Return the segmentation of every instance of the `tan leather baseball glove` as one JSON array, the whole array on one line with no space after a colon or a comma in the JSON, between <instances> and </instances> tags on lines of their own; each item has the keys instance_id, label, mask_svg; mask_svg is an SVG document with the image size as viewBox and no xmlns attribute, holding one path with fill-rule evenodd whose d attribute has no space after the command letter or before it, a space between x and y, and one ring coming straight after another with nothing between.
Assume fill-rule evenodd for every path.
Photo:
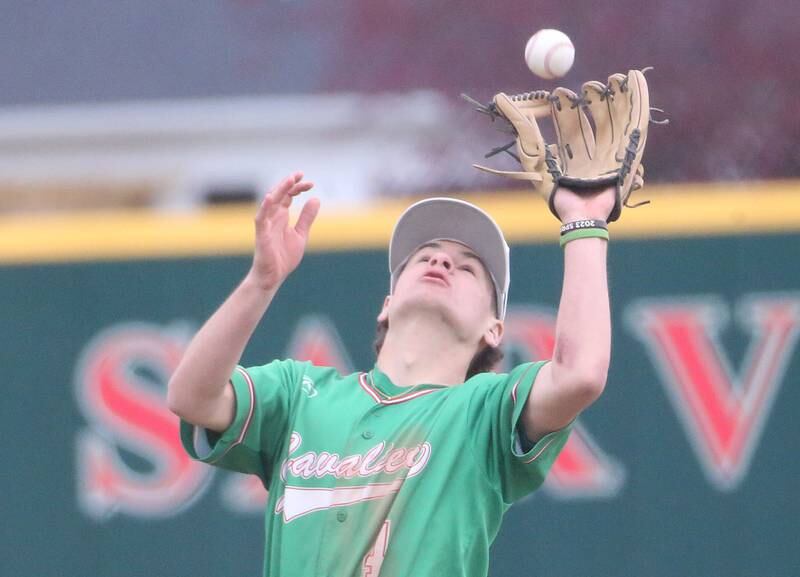
<instances>
[{"instance_id":1,"label":"tan leather baseball glove","mask_svg":"<svg viewBox=\"0 0 800 577\"><path fill-rule=\"evenodd\" d=\"M642 188L644 167L641 163L646 141L650 114L648 86L642 70L631 70L626 74L612 74L606 83L592 81L584 83L580 96L565 88L557 88L551 92L537 91L517 95L497 94L487 107L466 96L482 112L509 122L516 141L487 153L486 158L502 152L508 152L522 164L523 171L505 171L474 165L484 171L531 182L536 190L544 196L552 213L558 217L554 205L554 196L559 186L589 193L614 184L617 192L615 205L607 220L611 222L618 219L632 192ZM546 144L536 120L550 116L555 128L557 144ZM515 143L517 154L510 152Z\"/></svg>"}]
</instances>

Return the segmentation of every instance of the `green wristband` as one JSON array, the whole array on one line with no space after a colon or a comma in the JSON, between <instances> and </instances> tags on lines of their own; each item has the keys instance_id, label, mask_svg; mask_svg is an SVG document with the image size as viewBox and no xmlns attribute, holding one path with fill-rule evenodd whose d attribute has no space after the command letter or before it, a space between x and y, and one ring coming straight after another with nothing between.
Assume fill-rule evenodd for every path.
<instances>
[{"instance_id":1,"label":"green wristband","mask_svg":"<svg viewBox=\"0 0 800 577\"><path fill-rule=\"evenodd\" d=\"M584 229L580 229L571 231L560 236L560 246L563 247L568 243L574 240L585 238L601 238L607 240L609 239L609 234L606 229L598 228L588 228Z\"/></svg>"}]
</instances>

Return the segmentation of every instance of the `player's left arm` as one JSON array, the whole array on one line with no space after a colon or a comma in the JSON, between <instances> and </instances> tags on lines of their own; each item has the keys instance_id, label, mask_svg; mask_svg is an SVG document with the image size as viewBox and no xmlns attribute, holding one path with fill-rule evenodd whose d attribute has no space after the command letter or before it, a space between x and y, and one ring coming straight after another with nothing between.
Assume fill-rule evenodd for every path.
<instances>
[{"instance_id":1,"label":"player's left arm","mask_svg":"<svg viewBox=\"0 0 800 577\"><path fill-rule=\"evenodd\" d=\"M611 339L610 310L607 277L607 241L600 238L583 238L567 243L564 248L564 279L556 326L556 338L552 362L545 365L537 375L521 418L527 438L534 443L548 433L565 427L600 396L605 386L610 359ZM567 189L560 189L555 198L557 211L564 223L593 218L606 219L615 203L615 189L611 187L588 195L579 195Z\"/></svg>"}]
</instances>

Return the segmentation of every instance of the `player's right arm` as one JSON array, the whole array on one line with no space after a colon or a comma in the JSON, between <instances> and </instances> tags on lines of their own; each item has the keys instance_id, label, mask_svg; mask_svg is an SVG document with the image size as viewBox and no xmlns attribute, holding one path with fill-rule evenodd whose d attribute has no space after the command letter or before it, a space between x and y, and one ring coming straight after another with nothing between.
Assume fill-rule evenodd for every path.
<instances>
[{"instance_id":1,"label":"player's right arm","mask_svg":"<svg viewBox=\"0 0 800 577\"><path fill-rule=\"evenodd\" d=\"M302 180L302 173L297 172L282 181L265 196L255 218L256 241L252 266L243 280L228 298L195 335L168 384L167 400L170 410L190 424L222 433L233 421L236 407L233 388L228 381L255 329L284 280L298 265L303 256L310 228L319 210L319 201L313 198L306 202L295 225L289 225L289 208L294 197L311 189L314 184Z\"/></svg>"}]
</instances>

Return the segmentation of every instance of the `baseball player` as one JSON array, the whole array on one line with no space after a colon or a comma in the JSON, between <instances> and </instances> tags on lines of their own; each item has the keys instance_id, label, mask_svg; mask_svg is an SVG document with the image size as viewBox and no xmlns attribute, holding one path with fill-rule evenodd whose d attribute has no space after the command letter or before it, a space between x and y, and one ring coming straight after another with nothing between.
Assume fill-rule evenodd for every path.
<instances>
[{"instance_id":1,"label":"baseball player","mask_svg":"<svg viewBox=\"0 0 800 577\"><path fill-rule=\"evenodd\" d=\"M490 108L516 128L518 152L528 154L526 169L537 190L547 181L549 207L563 221L564 275L553 360L523 363L504 375L489 371L499 355L510 282L508 246L498 225L478 207L456 199L432 198L411 205L396 223L389 248L390 290L377 317L380 329L377 360L373 369L343 376L334 369L288 359L248 368L237 365L246 345L283 281L300 263L320 202L308 199L292 227L287 213L294 199L313 187L296 172L267 194L255 217L256 242L252 267L237 288L194 337L168 386L168 404L181 418L181 440L191 456L212 465L258 476L268 490L264 576L399 577L485 576L488 570L488 551L511 504L540 486L568 437L573 420L603 392L609 363L611 330L606 272L607 220L614 220L631 189L627 173L639 175L637 151L627 167L622 160L614 177L596 179L583 188L569 179L563 148L546 154L553 170L542 176L548 165L531 154L539 143L526 141L535 113L500 93ZM630 147L628 139L614 146Z\"/></svg>"}]
</instances>

